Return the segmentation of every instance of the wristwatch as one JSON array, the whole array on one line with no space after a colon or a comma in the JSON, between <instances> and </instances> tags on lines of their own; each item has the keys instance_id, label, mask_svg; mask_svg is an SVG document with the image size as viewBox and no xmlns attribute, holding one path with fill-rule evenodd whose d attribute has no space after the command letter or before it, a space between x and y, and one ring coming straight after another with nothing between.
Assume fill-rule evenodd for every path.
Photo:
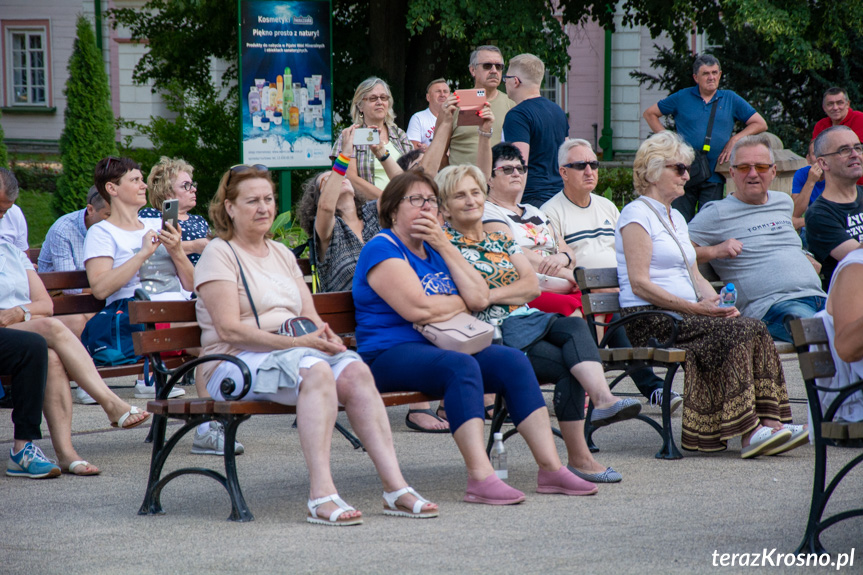
<instances>
[{"instance_id":1,"label":"wristwatch","mask_svg":"<svg viewBox=\"0 0 863 575\"><path fill-rule=\"evenodd\" d=\"M26 306L22 305L18 307L23 310L24 314L24 321L30 321L31 317L31 312Z\"/></svg>"}]
</instances>

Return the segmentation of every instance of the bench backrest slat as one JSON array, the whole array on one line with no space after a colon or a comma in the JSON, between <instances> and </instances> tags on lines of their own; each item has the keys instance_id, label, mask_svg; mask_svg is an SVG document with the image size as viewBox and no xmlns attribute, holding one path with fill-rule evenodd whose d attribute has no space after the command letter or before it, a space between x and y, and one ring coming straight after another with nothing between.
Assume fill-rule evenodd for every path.
<instances>
[{"instance_id":1,"label":"bench backrest slat","mask_svg":"<svg viewBox=\"0 0 863 575\"><path fill-rule=\"evenodd\" d=\"M54 272L44 272L38 274L46 289L50 291L55 290L84 289L89 288L89 284L86 271L80 271Z\"/></svg>"},{"instance_id":2,"label":"bench backrest slat","mask_svg":"<svg viewBox=\"0 0 863 575\"><path fill-rule=\"evenodd\" d=\"M333 292L325 294L316 294L313 296L315 307L322 320L327 323L335 333L340 334L353 333L356 327L355 310L353 299L351 292Z\"/></svg>"},{"instance_id":3,"label":"bench backrest slat","mask_svg":"<svg viewBox=\"0 0 863 575\"><path fill-rule=\"evenodd\" d=\"M826 329L822 320L819 316L811 318L807 318L792 320L790 325L791 331L795 346L802 347L817 344L828 344L828 339Z\"/></svg>"},{"instance_id":4,"label":"bench backrest slat","mask_svg":"<svg viewBox=\"0 0 863 575\"><path fill-rule=\"evenodd\" d=\"M817 378L829 378L834 376L836 372L831 351L811 351L798 354L798 359L802 375L805 380L813 380Z\"/></svg>"},{"instance_id":5,"label":"bench backrest slat","mask_svg":"<svg viewBox=\"0 0 863 575\"><path fill-rule=\"evenodd\" d=\"M585 315L589 315L615 313L620 310L618 293L590 293L582 295L582 302Z\"/></svg>"},{"instance_id":6,"label":"bench backrest slat","mask_svg":"<svg viewBox=\"0 0 863 575\"><path fill-rule=\"evenodd\" d=\"M195 300L191 301L149 301L131 302L129 307L130 323L160 323L193 322L197 321L195 310Z\"/></svg>"},{"instance_id":7,"label":"bench backrest slat","mask_svg":"<svg viewBox=\"0 0 863 575\"><path fill-rule=\"evenodd\" d=\"M582 290L590 290L606 288L615 288L619 287L619 282L616 268L596 268L592 269L576 268L576 279L579 285Z\"/></svg>"},{"instance_id":8,"label":"bench backrest slat","mask_svg":"<svg viewBox=\"0 0 863 575\"><path fill-rule=\"evenodd\" d=\"M160 330L149 330L141 332L134 332L132 336L135 353L139 355L146 355L152 353L200 347L201 328L195 324L191 326L176 327Z\"/></svg>"}]
</instances>

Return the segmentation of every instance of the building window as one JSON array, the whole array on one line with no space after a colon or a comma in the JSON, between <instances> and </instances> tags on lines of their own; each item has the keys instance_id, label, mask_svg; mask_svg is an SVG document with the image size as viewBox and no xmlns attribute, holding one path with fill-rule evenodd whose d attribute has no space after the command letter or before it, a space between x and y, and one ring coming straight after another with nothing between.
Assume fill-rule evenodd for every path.
<instances>
[{"instance_id":1,"label":"building window","mask_svg":"<svg viewBox=\"0 0 863 575\"><path fill-rule=\"evenodd\" d=\"M561 85L557 78L546 71L540 93L541 96L546 98L558 105L562 105L561 91L560 89Z\"/></svg>"},{"instance_id":2,"label":"building window","mask_svg":"<svg viewBox=\"0 0 863 575\"><path fill-rule=\"evenodd\" d=\"M5 88L5 101L7 106L50 107L50 71L49 66L50 58L47 25L32 25L8 21L4 22L5 36L4 44L6 69Z\"/></svg>"}]
</instances>

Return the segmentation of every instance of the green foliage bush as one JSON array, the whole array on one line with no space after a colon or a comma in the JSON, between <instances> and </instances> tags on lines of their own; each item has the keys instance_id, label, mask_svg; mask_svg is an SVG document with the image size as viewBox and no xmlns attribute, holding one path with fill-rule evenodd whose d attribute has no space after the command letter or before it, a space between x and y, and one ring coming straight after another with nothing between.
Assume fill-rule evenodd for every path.
<instances>
[{"instance_id":1,"label":"green foliage bush","mask_svg":"<svg viewBox=\"0 0 863 575\"><path fill-rule=\"evenodd\" d=\"M19 163L13 158L11 165L11 169L15 175L20 188L26 190L43 192L52 194L56 192L58 185L58 181L63 172L54 165L50 164L33 162Z\"/></svg>"},{"instance_id":2,"label":"green foliage bush","mask_svg":"<svg viewBox=\"0 0 863 575\"><path fill-rule=\"evenodd\" d=\"M60 141L61 160L64 168L54 195L53 207L58 216L84 207L88 190L93 184L94 166L104 157L116 154L114 120L110 102L111 95L101 55L96 45L95 35L88 20L80 15L77 21L77 34L69 64L69 75L64 92L67 98L65 113L65 126Z\"/></svg>"},{"instance_id":3,"label":"green foliage bush","mask_svg":"<svg viewBox=\"0 0 863 575\"><path fill-rule=\"evenodd\" d=\"M610 200L620 209L632 201L637 197L634 192L633 181L633 172L631 168L621 167L608 168L602 167L599 172L599 179L595 193L603 196Z\"/></svg>"}]
</instances>

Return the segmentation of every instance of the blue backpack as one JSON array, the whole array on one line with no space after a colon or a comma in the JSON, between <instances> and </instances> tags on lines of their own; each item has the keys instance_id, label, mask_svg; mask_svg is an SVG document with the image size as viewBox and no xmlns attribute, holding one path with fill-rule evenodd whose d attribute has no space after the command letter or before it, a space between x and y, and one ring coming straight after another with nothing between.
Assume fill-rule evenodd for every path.
<instances>
[{"instance_id":1,"label":"blue backpack","mask_svg":"<svg viewBox=\"0 0 863 575\"><path fill-rule=\"evenodd\" d=\"M100 366L112 366L130 364L140 361L142 357L135 354L132 339L132 333L145 330L145 324L131 324L129 318L128 303L135 298L123 298L114 301L88 321L82 333L81 340L96 364Z\"/></svg>"}]
</instances>

